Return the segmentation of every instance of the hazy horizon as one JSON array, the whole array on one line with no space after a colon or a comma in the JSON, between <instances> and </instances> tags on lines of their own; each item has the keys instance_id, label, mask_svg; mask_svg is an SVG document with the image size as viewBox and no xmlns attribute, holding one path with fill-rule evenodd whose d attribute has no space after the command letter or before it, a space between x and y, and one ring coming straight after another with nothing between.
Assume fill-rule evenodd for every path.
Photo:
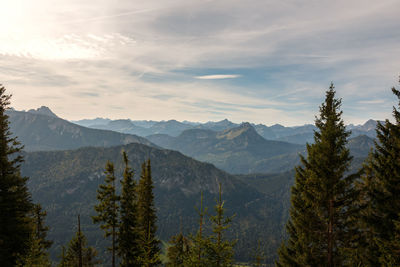
<instances>
[{"instance_id":1,"label":"hazy horizon","mask_svg":"<svg viewBox=\"0 0 400 267\"><path fill-rule=\"evenodd\" d=\"M362 124L369 119L391 118L392 106L398 103L390 88L398 85L400 54L400 21L398 17L400 2L392 0L365 3L364 1L259 1L205 0L189 2L181 0L153 1L97 1L59 0L56 5L50 0L16 0L3 3L0 13L0 81L13 96L11 105L19 110L47 106L62 118L69 120L100 117L115 119L126 118L137 120L219 121L226 118L234 122L246 121L268 125L279 124L290 126L312 124L331 82L335 84L338 96L343 99L342 107L346 124Z\"/></svg>"}]
</instances>

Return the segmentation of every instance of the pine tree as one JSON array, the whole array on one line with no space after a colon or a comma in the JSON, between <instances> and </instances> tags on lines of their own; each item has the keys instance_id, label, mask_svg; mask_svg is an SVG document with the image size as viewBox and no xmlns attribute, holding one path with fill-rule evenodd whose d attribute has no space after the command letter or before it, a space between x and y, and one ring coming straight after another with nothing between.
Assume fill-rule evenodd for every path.
<instances>
[{"instance_id":1,"label":"pine tree","mask_svg":"<svg viewBox=\"0 0 400 267\"><path fill-rule=\"evenodd\" d=\"M101 223L100 228L104 230L105 234L105 238L111 236L111 248L110 248L112 255L112 267L115 267L115 262L116 260L115 255L117 251L117 244L119 221L119 197L116 193L115 181L114 166L111 162L107 162L105 172L106 176L104 185L100 185L98 190L97 199L99 200L99 204L94 207L98 215L92 217L94 223Z\"/></svg>"},{"instance_id":2,"label":"pine tree","mask_svg":"<svg viewBox=\"0 0 400 267\"><path fill-rule=\"evenodd\" d=\"M189 240L191 241L189 249L188 256L184 259L185 266L199 266L197 267L207 266L205 255L205 246L208 240L204 235L204 228L205 224L204 220L209 208L203 206L203 192L201 192L200 204L200 208L196 208L197 212L199 216L199 229L195 235L191 234L189 236Z\"/></svg>"},{"instance_id":3,"label":"pine tree","mask_svg":"<svg viewBox=\"0 0 400 267\"><path fill-rule=\"evenodd\" d=\"M64 251L64 246L62 252L63 254L59 267L91 267L95 266L101 262L96 259L97 251L92 247L87 247L87 241L86 237L81 230L80 225L80 219L78 215L78 228L76 234L70 241L67 248L66 255Z\"/></svg>"},{"instance_id":4,"label":"pine tree","mask_svg":"<svg viewBox=\"0 0 400 267\"><path fill-rule=\"evenodd\" d=\"M315 126L319 129L314 134L314 144L307 144L307 158L301 156L302 166L296 167L295 183L292 189L290 217L287 227L289 238L286 244L282 244L279 250L279 259L278 266L345 266L350 264L347 259L347 253L355 246L354 237L357 229L354 223L354 215L358 209L353 204L357 198L357 192L354 188L354 184L357 174L346 175L352 158L346 146L349 133L345 128L343 120L341 119L342 111L340 111L341 99L336 99L333 83L326 93L325 101L320 108L320 115L316 120Z\"/></svg>"},{"instance_id":5,"label":"pine tree","mask_svg":"<svg viewBox=\"0 0 400 267\"><path fill-rule=\"evenodd\" d=\"M168 247L167 252L168 263L165 265L168 267L181 267L188 266L184 264L186 260L189 256L190 246L190 240L188 239L180 232L180 233L172 237L169 243L172 244Z\"/></svg>"},{"instance_id":6,"label":"pine tree","mask_svg":"<svg viewBox=\"0 0 400 267\"><path fill-rule=\"evenodd\" d=\"M136 183L134 179L134 173L128 164L128 159L127 154L123 151L123 160L125 165L125 169L123 175L123 180L121 181L122 187L122 191L120 199L120 224L118 240L119 248L119 254L121 258L121 266L131 267L140 266L138 259L140 254L139 237L138 228L137 211L136 188Z\"/></svg>"},{"instance_id":7,"label":"pine tree","mask_svg":"<svg viewBox=\"0 0 400 267\"><path fill-rule=\"evenodd\" d=\"M20 176L20 165L24 159L20 154L22 147L16 137L12 137L10 130L8 118L6 111L10 103L11 95L7 95L4 87L0 84L0 261L3 266L12 266L16 264L17 258L28 254L31 236L31 221L29 214L32 208L31 197L26 185L28 178Z\"/></svg>"},{"instance_id":8,"label":"pine tree","mask_svg":"<svg viewBox=\"0 0 400 267\"><path fill-rule=\"evenodd\" d=\"M370 266L374 265L391 266L400 266L400 248L399 244L400 230L400 160L400 111L394 107L393 110L394 124L387 120L384 123L378 122L377 127L377 140L375 143L375 149L371 154L365 165L365 173L362 177L361 188L364 202L366 206L363 212L364 241L362 248L365 252L362 256L362 264ZM400 106L400 91L393 87L392 92L398 97Z\"/></svg>"},{"instance_id":9,"label":"pine tree","mask_svg":"<svg viewBox=\"0 0 400 267\"><path fill-rule=\"evenodd\" d=\"M16 266L23 267L51 267L51 262L49 258L49 253L48 255L47 251L43 251L43 245L41 244L41 240L37 238L33 232L32 232L29 249L28 249L27 253L23 255L18 259L17 260Z\"/></svg>"},{"instance_id":10,"label":"pine tree","mask_svg":"<svg viewBox=\"0 0 400 267\"><path fill-rule=\"evenodd\" d=\"M43 211L40 204L35 204L31 212L32 224L33 229L32 230L30 240L29 249L27 254L21 256L17 264L19 266L51 266L51 264L47 250L50 248L53 242L48 240L47 239L47 234L49 227L44 225L44 220L46 215L46 211Z\"/></svg>"},{"instance_id":11,"label":"pine tree","mask_svg":"<svg viewBox=\"0 0 400 267\"><path fill-rule=\"evenodd\" d=\"M34 234L36 239L39 240L40 248L41 246L42 251L45 251L49 249L53 243L53 241L47 240L47 232L49 231L49 227L45 225L44 221L47 215L47 211L43 210L40 204L35 204L33 208L32 215L33 220L34 224Z\"/></svg>"},{"instance_id":12,"label":"pine tree","mask_svg":"<svg viewBox=\"0 0 400 267\"><path fill-rule=\"evenodd\" d=\"M227 229L229 229L233 217L225 217L224 201L222 201L222 197L221 184L219 184L219 193L218 198L216 202L215 209L216 215L210 217L212 225L212 229L213 235L211 235L206 244L206 259L208 266L223 267L228 266L232 266L233 258L234 253L233 248L236 242L237 241L230 241L225 239L225 233Z\"/></svg>"},{"instance_id":13,"label":"pine tree","mask_svg":"<svg viewBox=\"0 0 400 267\"><path fill-rule=\"evenodd\" d=\"M160 241L157 239L156 234L157 227L156 226L156 210L154 204L154 200L153 189L154 187L151 174L151 169L150 160L146 163L142 163L142 172L137 190L138 194L138 224L141 252L139 259L140 266L155 266L160 264L160 250L159 245Z\"/></svg>"}]
</instances>

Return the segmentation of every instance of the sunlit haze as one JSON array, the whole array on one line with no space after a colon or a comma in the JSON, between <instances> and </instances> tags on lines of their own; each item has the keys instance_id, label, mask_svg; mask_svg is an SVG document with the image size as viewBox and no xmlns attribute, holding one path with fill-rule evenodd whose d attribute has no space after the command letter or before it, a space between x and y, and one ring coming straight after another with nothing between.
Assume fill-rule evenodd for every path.
<instances>
[{"instance_id":1,"label":"sunlit haze","mask_svg":"<svg viewBox=\"0 0 400 267\"><path fill-rule=\"evenodd\" d=\"M115 119L121 118L159 120L213 121L227 119L236 122L246 121L267 124L298 125L312 123L331 81L335 84L338 96L342 98L345 122L359 124L369 119L382 119L390 117L395 100L390 88L397 85L400 72L400 1L299 1L295 0L269 1L198 0L194 1L172 0L158 1L106 0L92 1L62 0L14 0L1 2L0 17L0 81L13 96L11 105L19 111L48 105L59 117L71 120L100 117Z\"/></svg>"}]
</instances>

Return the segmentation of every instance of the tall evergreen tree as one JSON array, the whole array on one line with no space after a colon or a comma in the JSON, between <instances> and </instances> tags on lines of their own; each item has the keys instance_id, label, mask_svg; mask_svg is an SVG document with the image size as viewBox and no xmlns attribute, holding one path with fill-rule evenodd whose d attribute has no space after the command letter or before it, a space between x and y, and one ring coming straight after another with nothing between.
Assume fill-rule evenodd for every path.
<instances>
[{"instance_id":1,"label":"tall evergreen tree","mask_svg":"<svg viewBox=\"0 0 400 267\"><path fill-rule=\"evenodd\" d=\"M119 254L121 258L121 266L126 267L131 267L140 266L138 259L140 255L139 237L137 213L136 184L133 170L129 167L127 154L123 151L123 159L125 166L123 176L123 180L121 181L122 187L122 191L120 199L120 225L118 238L119 250Z\"/></svg>"},{"instance_id":2,"label":"tall evergreen tree","mask_svg":"<svg viewBox=\"0 0 400 267\"><path fill-rule=\"evenodd\" d=\"M17 258L24 255L28 252L31 235L31 221L29 214L32 208L31 197L26 185L28 178L20 176L20 165L23 159L19 152L23 149L16 137L12 137L10 130L8 118L6 111L10 103L11 95L7 95L4 87L0 84L0 261L3 266L12 266L16 264Z\"/></svg>"},{"instance_id":3,"label":"tall evergreen tree","mask_svg":"<svg viewBox=\"0 0 400 267\"><path fill-rule=\"evenodd\" d=\"M362 192L363 200L366 206L363 212L362 226L365 226L364 231L364 241L362 249L365 253L361 257L363 266L400 266L400 246L399 242L400 232L400 133L400 111L393 106L393 110L394 124L387 119L384 123L378 122L377 127L377 139L374 150L371 154L365 165L365 172L362 178L361 188ZM392 91L399 100L399 108L400 106L400 91L393 87Z\"/></svg>"},{"instance_id":4,"label":"tall evergreen tree","mask_svg":"<svg viewBox=\"0 0 400 267\"><path fill-rule=\"evenodd\" d=\"M279 259L278 266L345 266L350 264L347 260L346 254L354 244L353 238L356 231L352 214L356 213L356 208L353 204L357 198L357 192L354 188L354 184L357 174L346 175L352 159L346 145L349 134L341 117L342 113L340 110L341 100L336 98L333 83L326 93L325 101L320 108L320 115L316 120L315 124L318 129L314 134L314 144L307 144L307 158L300 155L302 166L296 167L295 183L292 189L290 217L287 227L289 237L287 243L282 245L279 251Z\"/></svg>"},{"instance_id":5,"label":"tall evergreen tree","mask_svg":"<svg viewBox=\"0 0 400 267\"><path fill-rule=\"evenodd\" d=\"M106 176L105 180L105 184L99 186L97 197L99 204L94 207L98 215L92 217L94 223L101 223L100 228L104 230L105 234L105 238L111 236L111 248L110 248L112 255L112 267L115 267L116 258L115 257L117 250L117 244L119 221L119 197L116 192L115 181L114 166L111 162L107 162L105 172Z\"/></svg>"},{"instance_id":6,"label":"tall evergreen tree","mask_svg":"<svg viewBox=\"0 0 400 267\"><path fill-rule=\"evenodd\" d=\"M233 248L236 242L237 241L230 241L225 238L226 231L229 227L233 217L227 217L223 214L225 213L224 202L222 199L222 195L221 184L219 184L219 193L217 201L215 206L215 210L216 214L213 216L211 216L212 230L213 233L207 241L206 246L206 257L208 265L207 266L223 267L228 266L232 266L234 253Z\"/></svg>"},{"instance_id":7,"label":"tall evergreen tree","mask_svg":"<svg viewBox=\"0 0 400 267\"><path fill-rule=\"evenodd\" d=\"M142 171L137 191L138 193L138 225L141 250L141 254L139 258L139 263L143 266L155 266L160 264L160 250L159 245L160 241L157 239L156 234L157 227L156 226L156 210L154 204L154 200L153 189L154 187L152 179L150 160L142 164Z\"/></svg>"}]
</instances>

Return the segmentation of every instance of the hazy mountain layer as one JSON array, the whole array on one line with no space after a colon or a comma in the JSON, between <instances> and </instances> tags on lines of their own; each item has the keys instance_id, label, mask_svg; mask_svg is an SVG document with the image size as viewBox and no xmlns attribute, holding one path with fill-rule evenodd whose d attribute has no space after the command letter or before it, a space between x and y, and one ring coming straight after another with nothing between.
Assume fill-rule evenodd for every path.
<instances>
[{"instance_id":1,"label":"hazy mountain layer","mask_svg":"<svg viewBox=\"0 0 400 267\"><path fill-rule=\"evenodd\" d=\"M171 137L167 135L153 135L147 137L150 141L162 147L179 151L187 155L202 161L213 163L219 168L231 173L245 173L264 172L285 171L284 166L293 166L293 159L298 159L298 153L304 150L304 146L278 141L274 141L266 140L258 134L252 126L248 123L244 123L238 127L218 132L208 130L194 129L186 130L177 137ZM268 161L272 162L269 165Z\"/></svg>"},{"instance_id":2,"label":"hazy mountain layer","mask_svg":"<svg viewBox=\"0 0 400 267\"><path fill-rule=\"evenodd\" d=\"M142 137L114 132L110 131L93 129L80 126L59 118L55 114L48 110L44 109L34 111L24 112L9 110L8 112L11 130L14 135L18 136L19 140L25 147L25 151L33 151L56 150L72 149L89 146L112 146L131 143L140 143L148 145L154 145L146 139ZM50 115L42 115L48 113Z\"/></svg>"},{"instance_id":3,"label":"hazy mountain layer","mask_svg":"<svg viewBox=\"0 0 400 267\"><path fill-rule=\"evenodd\" d=\"M226 119L218 122L197 123L185 121L183 122L179 122L175 120L157 122L155 121L133 121L128 119L111 121L106 119L102 120L98 118L91 120L84 119L86 120L73 121L75 123L93 128L104 129L125 133L134 134L141 136L145 136L157 134L166 134L174 137L180 135L184 130L191 129L200 129L216 131L221 131L231 129L239 126L240 124L233 123ZM315 126L310 124L292 127L286 127L279 124L268 126L261 124L252 124L258 134L268 140L284 141L290 143L301 144L312 143ZM352 138L361 135L366 135L373 138L375 137L375 128L377 121L373 120L369 120L364 125L348 125L348 129L352 131ZM119 123L124 120L123 124Z\"/></svg>"}]
</instances>

